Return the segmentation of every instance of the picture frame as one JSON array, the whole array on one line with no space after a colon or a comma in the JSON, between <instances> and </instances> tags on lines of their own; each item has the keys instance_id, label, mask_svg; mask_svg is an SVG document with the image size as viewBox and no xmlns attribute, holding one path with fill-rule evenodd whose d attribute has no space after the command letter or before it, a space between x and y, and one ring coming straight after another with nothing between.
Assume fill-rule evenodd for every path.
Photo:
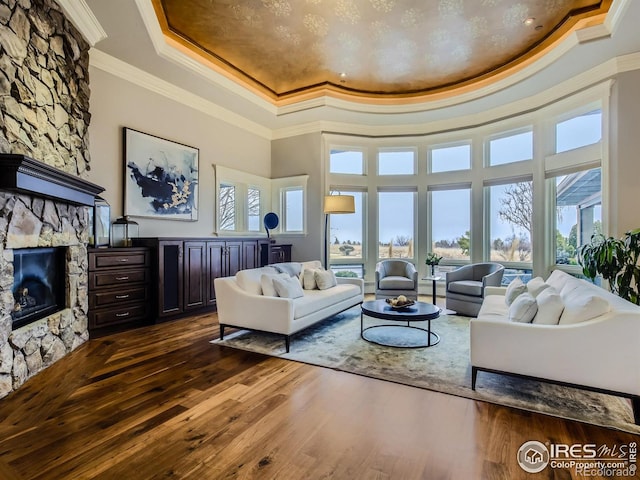
<instances>
[{"instance_id":1,"label":"picture frame","mask_svg":"<svg viewBox=\"0 0 640 480\"><path fill-rule=\"evenodd\" d=\"M170 220L198 221L198 213L199 149L123 126L123 146L124 170L123 203L125 216Z\"/></svg>"}]
</instances>

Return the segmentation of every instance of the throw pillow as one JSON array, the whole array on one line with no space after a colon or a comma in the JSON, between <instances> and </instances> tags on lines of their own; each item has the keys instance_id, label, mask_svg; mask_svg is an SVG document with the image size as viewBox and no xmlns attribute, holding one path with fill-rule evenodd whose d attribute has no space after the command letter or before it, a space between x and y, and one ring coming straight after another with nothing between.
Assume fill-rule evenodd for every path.
<instances>
[{"instance_id":1,"label":"throw pillow","mask_svg":"<svg viewBox=\"0 0 640 480\"><path fill-rule=\"evenodd\" d=\"M505 302L507 306L511 306L511 305L518 296L526 292L527 288L526 286L519 277L515 278L507 287L505 294Z\"/></svg>"},{"instance_id":2,"label":"throw pillow","mask_svg":"<svg viewBox=\"0 0 640 480\"><path fill-rule=\"evenodd\" d=\"M560 318L559 325L565 325L574 324L589 320L604 314L608 312L610 307L608 302L603 298L594 294L587 293L582 295L573 295L564 299L565 308Z\"/></svg>"},{"instance_id":3,"label":"throw pillow","mask_svg":"<svg viewBox=\"0 0 640 480\"><path fill-rule=\"evenodd\" d=\"M262 295L265 296L277 297L278 295L274 286L273 281L274 278L291 278L287 273L280 273L278 274L263 274L260 279L261 286L262 290Z\"/></svg>"},{"instance_id":4,"label":"throw pillow","mask_svg":"<svg viewBox=\"0 0 640 480\"><path fill-rule=\"evenodd\" d=\"M318 289L323 290L333 287L337 285L337 281L335 275L332 270L315 270L314 275L315 279Z\"/></svg>"},{"instance_id":5,"label":"throw pillow","mask_svg":"<svg viewBox=\"0 0 640 480\"><path fill-rule=\"evenodd\" d=\"M320 269L316 269L304 268L303 273L303 288L307 290L312 290L317 288L317 285L315 277L315 272L320 271Z\"/></svg>"},{"instance_id":6,"label":"throw pillow","mask_svg":"<svg viewBox=\"0 0 640 480\"><path fill-rule=\"evenodd\" d=\"M532 322L534 324L553 325L557 325L564 309L564 303L559 293L551 286L545 289L535 298L537 303L538 309L537 313Z\"/></svg>"},{"instance_id":7,"label":"throw pillow","mask_svg":"<svg viewBox=\"0 0 640 480\"><path fill-rule=\"evenodd\" d=\"M545 283L542 277L536 277L529 281L526 285L527 287L527 291L535 298L544 290L551 286Z\"/></svg>"},{"instance_id":8,"label":"throw pillow","mask_svg":"<svg viewBox=\"0 0 640 480\"><path fill-rule=\"evenodd\" d=\"M523 293L517 297L509 307L509 320L513 322L530 323L534 318L538 309L536 301L530 293Z\"/></svg>"},{"instance_id":9,"label":"throw pillow","mask_svg":"<svg viewBox=\"0 0 640 480\"><path fill-rule=\"evenodd\" d=\"M305 296L303 290L297 277L286 277L277 277L273 278L273 284L277 293L279 297L286 298L291 298L293 299Z\"/></svg>"},{"instance_id":10,"label":"throw pillow","mask_svg":"<svg viewBox=\"0 0 640 480\"><path fill-rule=\"evenodd\" d=\"M302 264L298 262L287 262L283 263L278 263L269 265L274 268L279 272L283 273L287 273L291 276L297 278L300 274L302 270Z\"/></svg>"}]
</instances>

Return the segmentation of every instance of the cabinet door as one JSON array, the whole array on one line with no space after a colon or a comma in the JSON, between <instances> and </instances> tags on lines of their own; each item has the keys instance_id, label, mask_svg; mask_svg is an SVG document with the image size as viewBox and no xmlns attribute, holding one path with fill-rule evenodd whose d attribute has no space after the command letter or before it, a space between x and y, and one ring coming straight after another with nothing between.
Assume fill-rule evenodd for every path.
<instances>
[{"instance_id":1,"label":"cabinet door","mask_svg":"<svg viewBox=\"0 0 640 480\"><path fill-rule=\"evenodd\" d=\"M243 269L242 254L242 242L240 241L235 242L231 241L225 242L226 246L226 257L227 255L226 264L227 270L226 268L225 276L233 276L239 271Z\"/></svg>"},{"instance_id":2,"label":"cabinet door","mask_svg":"<svg viewBox=\"0 0 640 480\"><path fill-rule=\"evenodd\" d=\"M225 242L221 241L214 241L210 242L207 242L207 266L206 270L207 274L207 305L213 305L216 301L216 297L214 283L215 278L223 277L226 269L226 257L225 253L226 249Z\"/></svg>"},{"instance_id":3,"label":"cabinet door","mask_svg":"<svg viewBox=\"0 0 640 480\"><path fill-rule=\"evenodd\" d=\"M243 241L242 244L243 252L243 256L242 261L243 269L251 269L259 267L259 250L257 241Z\"/></svg>"},{"instance_id":4,"label":"cabinet door","mask_svg":"<svg viewBox=\"0 0 640 480\"><path fill-rule=\"evenodd\" d=\"M160 241L158 245L159 251L159 265L158 269L159 277L159 310L158 315L161 317L182 312L183 308L183 262L182 241Z\"/></svg>"},{"instance_id":5,"label":"cabinet door","mask_svg":"<svg viewBox=\"0 0 640 480\"><path fill-rule=\"evenodd\" d=\"M188 241L184 243L184 258L183 262L184 274L184 309L186 310L203 307L206 303L206 294L207 290L206 277L206 242L202 241Z\"/></svg>"}]
</instances>

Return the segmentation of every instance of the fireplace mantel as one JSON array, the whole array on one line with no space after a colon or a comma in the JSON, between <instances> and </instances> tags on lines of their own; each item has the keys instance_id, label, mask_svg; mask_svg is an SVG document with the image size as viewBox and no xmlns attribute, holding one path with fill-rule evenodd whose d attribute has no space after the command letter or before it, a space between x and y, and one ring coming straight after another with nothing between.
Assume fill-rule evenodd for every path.
<instances>
[{"instance_id":1,"label":"fireplace mantel","mask_svg":"<svg viewBox=\"0 0 640 480\"><path fill-rule=\"evenodd\" d=\"M104 191L103 187L97 185L33 159L24 155L8 154L0 154L0 189L57 200L65 201L71 204L93 206L95 196Z\"/></svg>"}]
</instances>

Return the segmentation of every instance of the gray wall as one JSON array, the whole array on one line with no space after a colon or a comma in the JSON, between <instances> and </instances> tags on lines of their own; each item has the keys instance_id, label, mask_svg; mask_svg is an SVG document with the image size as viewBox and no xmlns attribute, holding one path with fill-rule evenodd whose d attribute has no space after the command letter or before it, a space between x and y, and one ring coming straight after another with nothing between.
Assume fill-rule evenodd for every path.
<instances>
[{"instance_id":1,"label":"gray wall","mask_svg":"<svg viewBox=\"0 0 640 480\"><path fill-rule=\"evenodd\" d=\"M299 175L309 174L307 198L307 235L287 236L282 235L273 237L280 243L292 243L292 259L300 261L316 259L322 260L323 253L324 217L322 210L322 205L324 193L324 171L322 149L321 132L272 141L271 156L272 160L271 173L272 178L278 178Z\"/></svg>"}]
</instances>

